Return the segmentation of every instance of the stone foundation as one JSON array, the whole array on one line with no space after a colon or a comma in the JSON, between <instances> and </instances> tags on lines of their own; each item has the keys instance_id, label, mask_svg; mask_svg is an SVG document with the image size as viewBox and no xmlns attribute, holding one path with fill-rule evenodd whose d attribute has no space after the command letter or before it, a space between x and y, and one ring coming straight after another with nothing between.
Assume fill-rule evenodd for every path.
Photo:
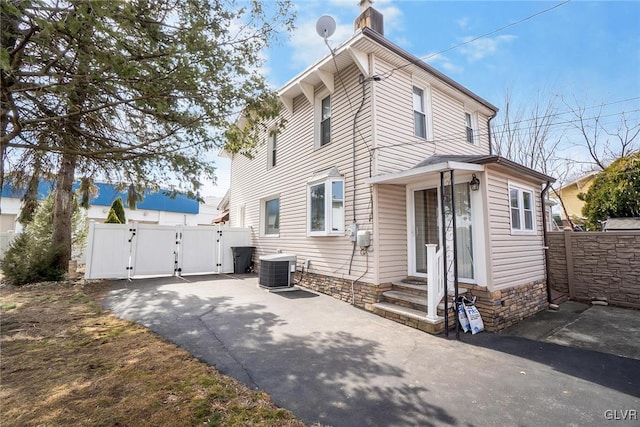
<instances>
[{"instance_id":1,"label":"stone foundation","mask_svg":"<svg viewBox=\"0 0 640 427\"><path fill-rule=\"evenodd\" d=\"M486 331L498 332L515 324L522 320L548 308L546 284L545 280L541 280L505 289L491 292L486 288L478 286L461 283L459 288L466 288L476 299L476 305L481 315Z\"/></svg>"},{"instance_id":2,"label":"stone foundation","mask_svg":"<svg viewBox=\"0 0 640 427\"><path fill-rule=\"evenodd\" d=\"M496 332L505 329L534 314L548 308L546 282L542 280L502 290L490 292L484 287L461 283L459 288L467 288L476 299L476 306L481 314L486 330ZM310 273L301 274L297 271L295 278L297 283L304 287L333 297L369 311L377 312L372 305L382 300L382 292L391 289L391 284L376 285L367 283L355 282L352 293L352 280L350 280ZM403 319L398 315L388 315L398 317L392 319L409 326L424 330L415 319ZM454 327L454 312L450 308L450 328Z\"/></svg>"},{"instance_id":3,"label":"stone foundation","mask_svg":"<svg viewBox=\"0 0 640 427\"><path fill-rule=\"evenodd\" d=\"M373 311L372 304L381 301L381 293L390 289L392 285L376 285L367 283L359 282L354 283L350 280L311 273L304 273L296 272L294 281L304 287L331 296L335 298L352 304L368 311Z\"/></svg>"}]
</instances>

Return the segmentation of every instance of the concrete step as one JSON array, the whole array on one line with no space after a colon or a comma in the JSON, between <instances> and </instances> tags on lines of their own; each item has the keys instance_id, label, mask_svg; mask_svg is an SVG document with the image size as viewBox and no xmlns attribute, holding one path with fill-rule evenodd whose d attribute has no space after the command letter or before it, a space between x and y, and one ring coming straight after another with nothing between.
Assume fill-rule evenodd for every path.
<instances>
[{"instance_id":1,"label":"concrete step","mask_svg":"<svg viewBox=\"0 0 640 427\"><path fill-rule=\"evenodd\" d=\"M420 311L426 312L427 296L426 291L421 295L417 295L413 293L395 290L392 290L383 292L384 301L392 303L401 306Z\"/></svg>"},{"instance_id":2,"label":"concrete step","mask_svg":"<svg viewBox=\"0 0 640 427\"><path fill-rule=\"evenodd\" d=\"M427 319L425 312L409 308L386 302L381 302L373 304L373 312L378 315L405 325L411 327L433 334L438 334L444 331L444 318L439 316L435 319Z\"/></svg>"}]
</instances>

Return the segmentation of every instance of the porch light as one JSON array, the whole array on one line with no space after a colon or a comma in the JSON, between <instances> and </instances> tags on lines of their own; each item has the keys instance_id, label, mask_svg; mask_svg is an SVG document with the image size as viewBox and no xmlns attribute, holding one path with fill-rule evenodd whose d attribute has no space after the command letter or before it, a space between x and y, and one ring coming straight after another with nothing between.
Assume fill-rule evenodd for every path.
<instances>
[{"instance_id":1,"label":"porch light","mask_svg":"<svg viewBox=\"0 0 640 427\"><path fill-rule=\"evenodd\" d=\"M471 191L475 191L479 190L480 182L478 178L473 173L471 181L469 183Z\"/></svg>"}]
</instances>

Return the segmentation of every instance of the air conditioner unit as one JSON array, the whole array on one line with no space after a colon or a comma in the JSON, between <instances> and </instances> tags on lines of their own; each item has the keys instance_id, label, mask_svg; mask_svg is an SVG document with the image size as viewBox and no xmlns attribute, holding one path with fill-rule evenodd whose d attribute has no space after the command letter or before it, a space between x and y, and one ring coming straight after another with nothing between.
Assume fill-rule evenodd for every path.
<instances>
[{"instance_id":1,"label":"air conditioner unit","mask_svg":"<svg viewBox=\"0 0 640 427\"><path fill-rule=\"evenodd\" d=\"M290 254L273 254L259 257L260 264L259 271L259 285L266 288L279 288L292 287L294 283L293 275L296 267L296 255Z\"/></svg>"}]
</instances>

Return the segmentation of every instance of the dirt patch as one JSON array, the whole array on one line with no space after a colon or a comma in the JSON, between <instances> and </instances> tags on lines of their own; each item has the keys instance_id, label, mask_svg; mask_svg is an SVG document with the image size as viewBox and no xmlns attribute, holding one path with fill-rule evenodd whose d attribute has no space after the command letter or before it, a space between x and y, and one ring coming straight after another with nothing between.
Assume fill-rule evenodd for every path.
<instances>
[{"instance_id":1,"label":"dirt patch","mask_svg":"<svg viewBox=\"0 0 640 427\"><path fill-rule=\"evenodd\" d=\"M184 350L166 341L143 327L117 318L101 309L101 301L109 288L109 283L78 285L54 283L17 288L0 286L0 340L2 348L0 363L0 399L2 403L2 426L49 425L80 425L103 426L164 425L182 426L201 425L229 425L300 426L304 425L289 412L274 405L266 393L253 391L194 358Z\"/></svg>"}]
</instances>

